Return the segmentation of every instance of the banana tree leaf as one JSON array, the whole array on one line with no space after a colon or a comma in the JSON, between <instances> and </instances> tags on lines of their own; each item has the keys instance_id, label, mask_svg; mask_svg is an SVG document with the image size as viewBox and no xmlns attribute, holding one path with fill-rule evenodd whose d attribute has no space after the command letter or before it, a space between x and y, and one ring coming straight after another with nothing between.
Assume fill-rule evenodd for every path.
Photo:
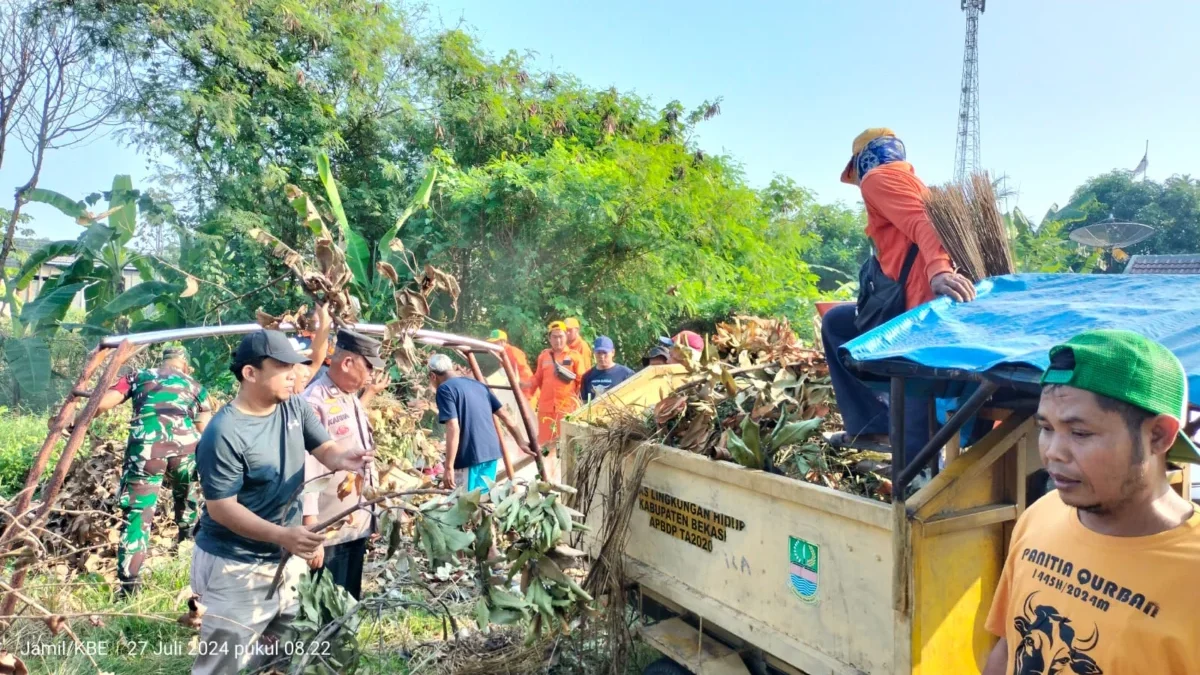
<instances>
[{"instance_id":1,"label":"banana tree leaf","mask_svg":"<svg viewBox=\"0 0 1200 675\"><path fill-rule=\"evenodd\" d=\"M150 281L154 279L156 269L177 275L180 273L167 266L151 258L141 255L133 255L128 262L133 267L138 270L140 278L144 282Z\"/></svg>"},{"instance_id":2,"label":"banana tree leaf","mask_svg":"<svg viewBox=\"0 0 1200 675\"><path fill-rule=\"evenodd\" d=\"M25 192L23 196L26 201L42 203L53 206L66 215L75 219L78 224L85 225L92 222L85 203L81 201L75 201L60 193L50 190L39 188L34 188Z\"/></svg>"},{"instance_id":3,"label":"banana tree leaf","mask_svg":"<svg viewBox=\"0 0 1200 675\"><path fill-rule=\"evenodd\" d=\"M376 247L378 260L373 262L387 262L398 270L405 266L393 248L393 242L406 221L417 211L428 206L437 174L437 166L431 166L413 198L393 226L386 231L380 239ZM376 292L383 290L381 280L376 279ZM402 251L404 246L401 241L397 248Z\"/></svg>"},{"instance_id":4,"label":"banana tree leaf","mask_svg":"<svg viewBox=\"0 0 1200 675\"><path fill-rule=\"evenodd\" d=\"M101 280L97 283L94 283L85 290L85 304L89 313L93 312L98 308L102 307L112 300L115 294L112 285L105 280Z\"/></svg>"},{"instance_id":5,"label":"banana tree leaf","mask_svg":"<svg viewBox=\"0 0 1200 675\"><path fill-rule=\"evenodd\" d=\"M290 202L302 221L314 235L319 237L326 233L325 223L319 212L308 195L297 187L289 184L285 189Z\"/></svg>"},{"instance_id":6,"label":"banana tree leaf","mask_svg":"<svg viewBox=\"0 0 1200 675\"><path fill-rule=\"evenodd\" d=\"M380 243L381 250L386 249L391 240L408 219L417 211L423 208L427 208L431 198L432 190L437 174L437 166L431 166L412 200L398 219L392 229L386 232Z\"/></svg>"},{"instance_id":7,"label":"banana tree leaf","mask_svg":"<svg viewBox=\"0 0 1200 675\"><path fill-rule=\"evenodd\" d=\"M259 228L254 228L247 231L248 236L264 246L271 247L271 253L280 260L297 274L301 274L304 263L304 258L273 235Z\"/></svg>"},{"instance_id":8,"label":"banana tree leaf","mask_svg":"<svg viewBox=\"0 0 1200 675\"><path fill-rule=\"evenodd\" d=\"M746 415L743 419L741 427L741 438L744 444L753 455L758 466L754 468L761 468L763 463L763 452L760 435L761 435L760 428L757 423L752 420L750 415Z\"/></svg>"},{"instance_id":9,"label":"banana tree leaf","mask_svg":"<svg viewBox=\"0 0 1200 675\"><path fill-rule=\"evenodd\" d=\"M88 282L79 282L45 289L35 299L24 306L20 319L22 323L35 329L52 326L64 318L76 295L90 285Z\"/></svg>"},{"instance_id":10,"label":"banana tree leaf","mask_svg":"<svg viewBox=\"0 0 1200 675\"><path fill-rule=\"evenodd\" d=\"M83 281L95 281L95 267L94 260L89 257L86 256L78 258L58 276L54 285L58 286L62 286Z\"/></svg>"},{"instance_id":11,"label":"banana tree leaf","mask_svg":"<svg viewBox=\"0 0 1200 675\"><path fill-rule=\"evenodd\" d=\"M45 396L50 378L51 360L49 346L42 336L34 336L18 339L10 339L4 342L4 357L9 369L24 395L39 400Z\"/></svg>"},{"instance_id":12,"label":"banana tree leaf","mask_svg":"<svg viewBox=\"0 0 1200 675\"><path fill-rule=\"evenodd\" d=\"M321 152L316 157L320 179L324 187L336 220L344 232L350 229L342 204L336 182L332 175L327 153Z\"/></svg>"},{"instance_id":13,"label":"banana tree leaf","mask_svg":"<svg viewBox=\"0 0 1200 675\"><path fill-rule=\"evenodd\" d=\"M137 197L133 190L131 177L127 175L118 175L113 178L112 191L109 202L110 209L122 207L109 216L109 225L120 233L119 241L123 246L133 238L136 229L138 208L137 203Z\"/></svg>"},{"instance_id":14,"label":"banana tree leaf","mask_svg":"<svg viewBox=\"0 0 1200 675\"><path fill-rule=\"evenodd\" d=\"M775 450L790 445L800 444L807 440L817 432L823 421L822 417L790 423L777 428L771 439L771 449Z\"/></svg>"},{"instance_id":15,"label":"banana tree leaf","mask_svg":"<svg viewBox=\"0 0 1200 675\"><path fill-rule=\"evenodd\" d=\"M734 461L745 467L753 469L762 469L762 460L751 451L737 434L729 432L726 438L726 447Z\"/></svg>"},{"instance_id":16,"label":"banana tree leaf","mask_svg":"<svg viewBox=\"0 0 1200 675\"><path fill-rule=\"evenodd\" d=\"M67 241L63 240L47 243L30 254L12 281L16 290L23 290L27 288L44 264L56 257L76 254L78 243L74 241Z\"/></svg>"},{"instance_id":17,"label":"banana tree leaf","mask_svg":"<svg viewBox=\"0 0 1200 675\"><path fill-rule=\"evenodd\" d=\"M349 227L343 230L346 236L346 262L353 275L355 284L359 285L361 292L360 299L366 301L371 299L368 292L372 284L371 273L372 266L370 247L365 238Z\"/></svg>"},{"instance_id":18,"label":"banana tree leaf","mask_svg":"<svg viewBox=\"0 0 1200 675\"><path fill-rule=\"evenodd\" d=\"M181 285L155 280L136 285L122 293L107 304L91 313L89 317L89 323L102 324L120 316L153 304L162 300L182 293L185 288Z\"/></svg>"},{"instance_id":19,"label":"banana tree leaf","mask_svg":"<svg viewBox=\"0 0 1200 675\"><path fill-rule=\"evenodd\" d=\"M336 182L332 175L327 153L321 152L316 157L319 175L335 218L346 241L346 261L353 275L355 283L360 287L361 295L366 295L371 286L372 255L370 247L365 238L351 228L346 217ZM362 297L361 300L369 300L369 297Z\"/></svg>"},{"instance_id":20,"label":"banana tree leaf","mask_svg":"<svg viewBox=\"0 0 1200 675\"><path fill-rule=\"evenodd\" d=\"M87 251L94 257L99 258L103 257L104 249L109 243L119 240L121 233L107 225L96 223L89 226L85 232L78 238L78 246L80 251Z\"/></svg>"},{"instance_id":21,"label":"banana tree leaf","mask_svg":"<svg viewBox=\"0 0 1200 675\"><path fill-rule=\"evenodd\" d=\"M1081 195L1053 214L1052 221L1073 225L1087 219L1089 213L1096 211L1101 204L1095 195L1089 192Z\"/></svg>"}]
</instances>

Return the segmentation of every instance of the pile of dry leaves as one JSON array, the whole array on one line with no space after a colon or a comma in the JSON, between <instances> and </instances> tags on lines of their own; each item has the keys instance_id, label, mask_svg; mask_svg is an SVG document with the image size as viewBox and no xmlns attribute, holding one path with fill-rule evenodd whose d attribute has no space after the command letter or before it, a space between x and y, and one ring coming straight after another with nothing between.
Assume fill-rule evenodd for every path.
<instances>
[{"instance_id":1,"label":"pile of dry leaves","mask_svg":"<svg viewBox=\"0 0 1200 675\"><path fill-rule=\"evenodd\" d=\"M374 398L367 413L374 435L377 461L405 470L418 470L428 475L436 475L434 471L439 465L444 454L444 442L433 438L431 430L422 426L423 417L434 407L428 398L417 398L404 402L388 393L383 393Z\"/></svg>"},{"instance_id":2,"label":"pile of dry leaves","mask_svg":"<svg viewBox=\"0 0 1200 675\"><path fill-rule=\"evenodd\" d=\"M722 323L698 359L686 350L676 351L695 378L661 400L655 408L653 423L666 445L736 463L749 468L774 472L855 494L884 500L890 496L891 482L885 477L888 454L837 450L824 443L819 432L838 426L828 366L821 351L805 347L786 320L738 316L733 323Z\"/></svg>"},{"instance_id":3,"label":"pile of dry leaves","mask_svg":"<svg viewBox=\"0 0 1200 675\"><path fill-rule=\"evenodd\" d=\"M110 441L95 444L88 456L74 462L64 482L55 510L51 512L46 523L47 530L60 536L45 538L44 543L51 557L66 556L63 561L79 572L112 573L115 579L115 555L120 519L120 512L117 501L124 450L123 445ZM165 510L160 506L156 515L161 515Z\"/></svg>"}]
</instances>

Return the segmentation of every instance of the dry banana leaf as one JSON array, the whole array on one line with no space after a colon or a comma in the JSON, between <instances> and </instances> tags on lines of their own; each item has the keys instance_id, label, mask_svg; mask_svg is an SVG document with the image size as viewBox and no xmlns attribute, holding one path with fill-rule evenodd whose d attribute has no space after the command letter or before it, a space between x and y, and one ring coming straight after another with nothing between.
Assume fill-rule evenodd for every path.
<instances>
[{"instance_id":1,"label":"dry banana leaf","mask_svg":"<svg viewBox=\"0 0 1200 675\"><path fill-rule=\"evenodd\" d=\"M398 275L394 267L389 263L381 261L382 262L377 263L377 270L394 285L399 285L399 280Z\"/></svg>"},{"instance_id":2,"label":"dry banana leaf","mask_svg":"<svg viewBox=\"0 0 1200 675\"><path fill-rule=\"evenodd\" d=\"M278 258L298 276L303 276L303 269L304 259L300 254L269 233L257 228L253 228L246 233L253 239L266 246L270 247L272 255Z\"/></svg>"},{"instance_id":3,"label":"dry banana leaf","mask_svg":"<svg viewBox=\"0 0 1200 675\"><path fill-rule=\"evenodd\" d=\"M434 291L442 291L450 296L453 309L457 314L457 304L460 293L460 287L455 277L431 265L426 264L421 282L421 292L427 297Z\"/></svg>"}]
</instances>

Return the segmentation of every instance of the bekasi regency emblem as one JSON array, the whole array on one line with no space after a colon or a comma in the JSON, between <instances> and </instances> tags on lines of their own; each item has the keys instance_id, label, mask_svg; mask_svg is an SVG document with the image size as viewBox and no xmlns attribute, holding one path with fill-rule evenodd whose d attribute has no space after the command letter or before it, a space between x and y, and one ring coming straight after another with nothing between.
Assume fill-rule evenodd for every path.
<instances>
[{"instance_id":1,"label":"bekasi regency emblem","mask_svg":"<svg viewBox=\"0 0 1200 675\"><path fill-rule=\"evenodd\" d=\"M790 559L789 576L789 584L792 590L806 603L814 604L818 603L819 581L819 549L817 545L797 537L789 537L789 555Z\"/></svg>"}]
</instances>

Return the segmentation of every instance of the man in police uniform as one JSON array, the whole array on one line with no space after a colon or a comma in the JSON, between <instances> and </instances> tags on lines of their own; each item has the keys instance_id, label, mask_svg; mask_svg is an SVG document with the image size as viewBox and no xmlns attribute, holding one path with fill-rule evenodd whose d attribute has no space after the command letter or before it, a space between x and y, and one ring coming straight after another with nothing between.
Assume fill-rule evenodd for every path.
<instances>
[{"instance_id":1,"label":"man in police uniform","mask_svg":"<svg viewBox=\"0 0 1200 675\"><path fill-rule=\"evenodd\" d=\"M381 343L377 340L346 329L340 329L337 334L335 351L329 368L310 383L303 395L333 440L344 449L374 450L374 440L363 403L387 387L389 382L383 371L386 364L380 355ZM324 547L308 563L318 573L328 573L357 600L360 596L362 574L367 542L374 529L373 515L357 510L344 525L327 539ZM338 471L325 489L304 495L304 525L315 525L360 502L363 483L374 479L374 474L355 477L347 484L348 472ZM332 472L310 454L306 460L305 479L310 480Z\"/></svg>"}]
</instances>

